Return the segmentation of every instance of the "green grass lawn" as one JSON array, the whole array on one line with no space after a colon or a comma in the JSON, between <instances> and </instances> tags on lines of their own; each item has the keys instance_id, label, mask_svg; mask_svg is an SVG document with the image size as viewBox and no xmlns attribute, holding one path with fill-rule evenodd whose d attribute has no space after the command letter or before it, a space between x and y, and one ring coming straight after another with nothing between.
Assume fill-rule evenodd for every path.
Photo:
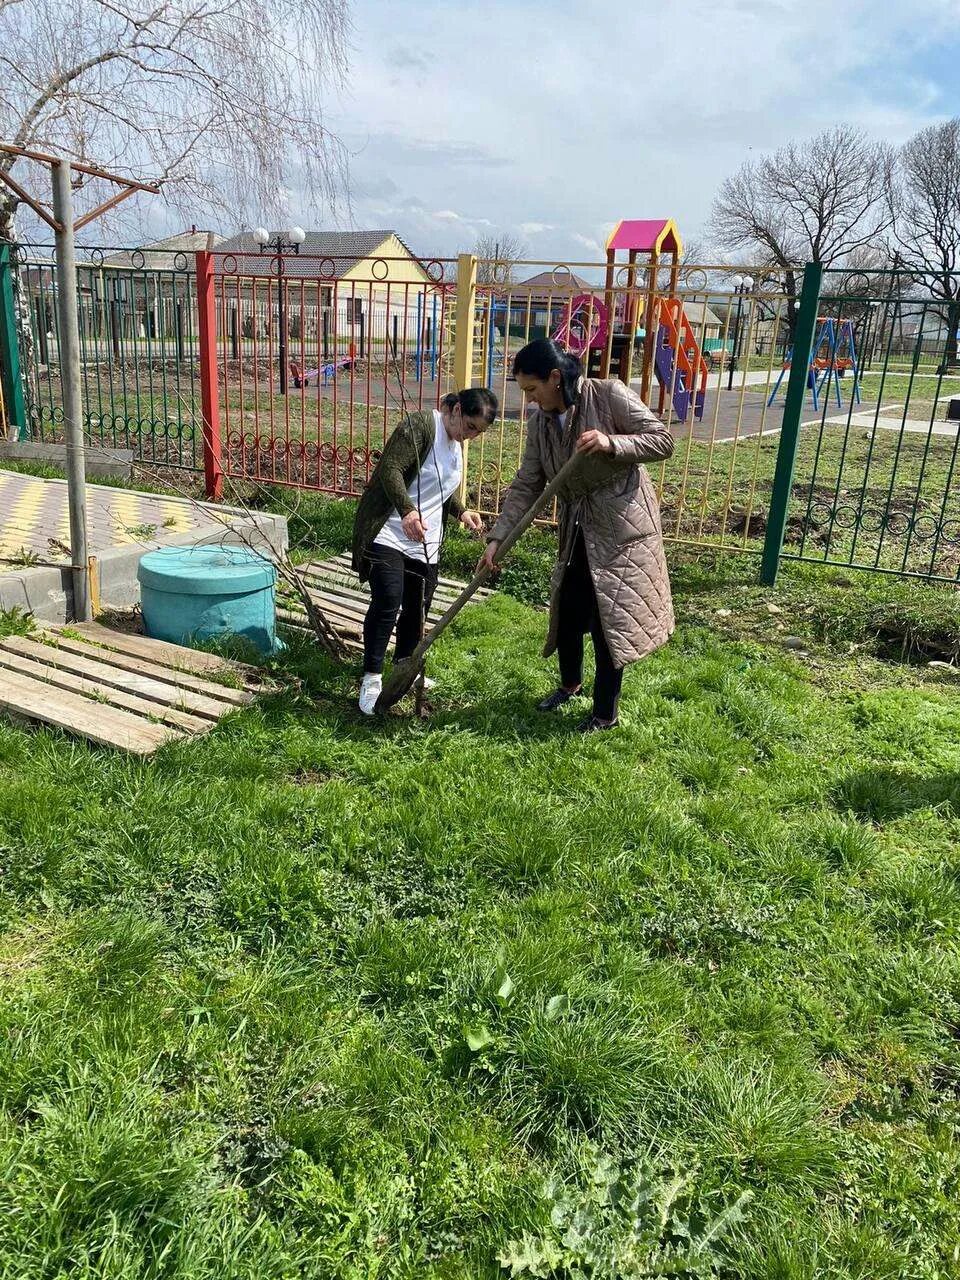
<instances>
[{"instance_id":1,"label":"green grass lawn","mask_svg":"<svg viewBox=\"0 0 960 1280\"><path fill-rule=\"evenodd\" d=\"M505 1258L517 1275L648 1276L689 1231L702 1253L670 1274L782 1279L957 1276L960 1094L960 709L955 675L890 659L892 633L916 655L960 631L954 593L792 570L775 592L752 585L749 561L673 562L680 626L670 646L627 673L622 730L582 741L570 733L581 708L549 720L530 709L553 675L540 656L549 537L535 533L503 577L506 594L464 613L431 662L440 683L433 719L368 724L353 712L355 676L294 641L276 666L302 683L145 763L0 721L0 1019L0 1278L495 1278ZM350 504L306 502L294 530L303 555L344 545ZM449 568L463 570L476 548L459 535L449 541Z\"/></svg>"}]
</instances>

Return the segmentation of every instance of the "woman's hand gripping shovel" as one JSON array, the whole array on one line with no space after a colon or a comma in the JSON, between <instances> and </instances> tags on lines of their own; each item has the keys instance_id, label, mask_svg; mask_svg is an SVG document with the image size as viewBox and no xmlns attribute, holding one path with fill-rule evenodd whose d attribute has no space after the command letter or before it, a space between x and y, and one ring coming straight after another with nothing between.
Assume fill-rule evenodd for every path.
<instances>
[{"instance_id":1,"label":"woman's hand gripping shovel","mask_svg":"<svg viewBox=\"0 0 960 1280\"><path fill-rule=\"evenodd\" d=\"M427 651L491 574L491 569L485 566L476 572L471 581L435 624L424 636L410 657L397 663L384 683L374 708L379 713L384 713L402 699L414 685L420 671ZM542 510L553 501L578 465L582 456L576 452L564 465L515 526L499 544L494 557L494 564L499 566L507 554L535 520Z\"/></svg>"}]
</instances>

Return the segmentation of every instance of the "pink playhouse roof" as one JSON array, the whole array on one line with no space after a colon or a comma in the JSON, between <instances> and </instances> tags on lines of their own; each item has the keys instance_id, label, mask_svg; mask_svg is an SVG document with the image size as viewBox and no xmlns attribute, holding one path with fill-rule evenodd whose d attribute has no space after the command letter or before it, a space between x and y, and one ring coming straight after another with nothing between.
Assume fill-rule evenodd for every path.
<instances>
[{"instance_id":1,"label":"pink playhouse roof","mask_svg":"<svg viewBox=\"0 0 960 1280\"><path fill-rule=\"evenodd\" d=\"M676 225L672 219L653 219L649 220L623 220L616 226L607 241L607 251L628 250L650 253L654 251L682 251L682 242Z\"/></svg>"}]
</instances>

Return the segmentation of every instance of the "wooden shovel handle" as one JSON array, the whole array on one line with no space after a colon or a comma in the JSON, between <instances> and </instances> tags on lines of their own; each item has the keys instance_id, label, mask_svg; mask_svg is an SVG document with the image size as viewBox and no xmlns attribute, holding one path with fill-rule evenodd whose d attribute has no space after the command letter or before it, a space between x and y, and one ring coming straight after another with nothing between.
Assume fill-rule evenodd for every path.
<instances>
[{"instance_id":1,"label":"wooden shovel handle","mask_svg":"<svg viewBox=\"0 0 960 1280\"><path fill-rule=\"evenodd\" d=\"M498 545L494 558L495 564L499 564L546 506L553 500L580 462L580 455L575 453L567 461L554 478L516 524ZM491 570L485 566L475 573L474 577L433 626L424 636L408 660L410 666L418 666L427 650L458 614L477 590L490 576Z\"/></svg>"}]
</instances>

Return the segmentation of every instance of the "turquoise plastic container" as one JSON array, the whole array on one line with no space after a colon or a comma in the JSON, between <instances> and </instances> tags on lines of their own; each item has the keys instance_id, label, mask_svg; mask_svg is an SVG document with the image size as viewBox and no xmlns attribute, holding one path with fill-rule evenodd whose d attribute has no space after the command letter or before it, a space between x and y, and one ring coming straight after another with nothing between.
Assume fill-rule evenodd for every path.
<instances>
[{"instance_id":1,"label":"turquoise plastic container","mask_svg":"<svg viewBox=\"0 0 960 1280\"><path fill-rule=\"evenodd\" d=\"M269 561L245 546L202 545L190 547L169 547L146 553L140 560L138 569L144 625L147 636L190 647L197 642L225 636L242 636L264 654L277 650L275 593L276 569Z\"/></svg>"}]
</instances>

